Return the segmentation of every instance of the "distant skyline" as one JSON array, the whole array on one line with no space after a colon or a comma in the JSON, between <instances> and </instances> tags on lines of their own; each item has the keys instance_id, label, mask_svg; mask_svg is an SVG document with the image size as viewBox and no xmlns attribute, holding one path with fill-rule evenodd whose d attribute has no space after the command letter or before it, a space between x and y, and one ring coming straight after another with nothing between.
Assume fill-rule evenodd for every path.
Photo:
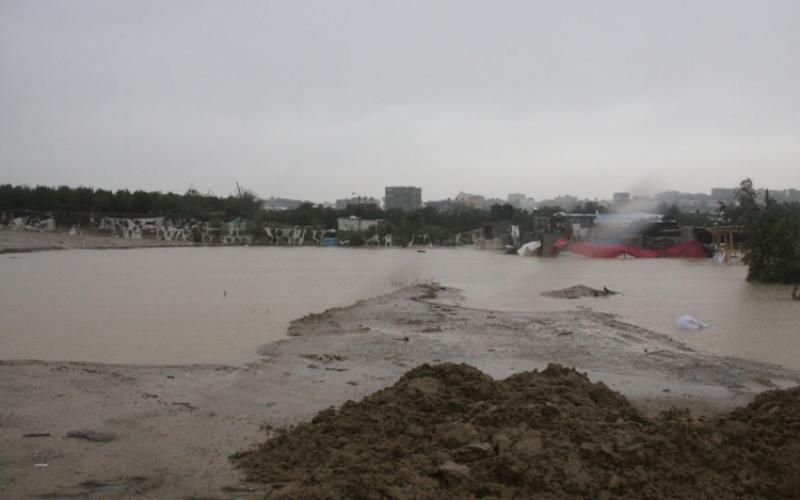
<instances>
[{"instance_id":1,"label":"distant skyline","mask_svg":"<svg viewBox=\"0 0 800 500\"><path fill-rule=\"evenodd\" d=\"M760 188L800 188L800 38L798 1L704 1L644 2L514 1L244 1L228 2L160 0L112 1L1 1L0 10L0 183L87 186L184 192L190 187L223 195L234 191L235 181L265 198L275 195L324 202L357 194L382 198L385 185L420 185L425 200L445 199L463 191L501 198L518 191L540 200L561 195L606 199L619 190L646 195L668 190L708 193L712 187L734 187L747 176Z\"/></svg>"}]
</instances>

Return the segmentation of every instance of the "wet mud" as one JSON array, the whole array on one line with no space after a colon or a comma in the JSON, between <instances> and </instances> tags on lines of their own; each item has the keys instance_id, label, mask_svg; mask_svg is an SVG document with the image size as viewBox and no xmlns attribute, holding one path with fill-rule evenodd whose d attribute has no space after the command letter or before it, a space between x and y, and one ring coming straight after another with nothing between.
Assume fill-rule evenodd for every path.
<instances>
[{"instance_id":1,"label":"wet mud","mask_svg":"<svg viewBox=\"0 0 800 500\"><path fill-rule=\"evenodd\" d=\"M232 460L245 471L248 480L267 485L270 498L352 498L369 499L404 498L671 499L793 499L800 498L800 482L797 475L800 452L800 388L761 393L751 404L722 416L694 419L689 412L674 409L648 419L623 396L575 371L551 364L544 370L519 373L499 381L466 364L424 365L407 372L397 383L362 400L320 412L310 421L280 432L256 448L236 454Z\"/></svg>"}]
</instances>

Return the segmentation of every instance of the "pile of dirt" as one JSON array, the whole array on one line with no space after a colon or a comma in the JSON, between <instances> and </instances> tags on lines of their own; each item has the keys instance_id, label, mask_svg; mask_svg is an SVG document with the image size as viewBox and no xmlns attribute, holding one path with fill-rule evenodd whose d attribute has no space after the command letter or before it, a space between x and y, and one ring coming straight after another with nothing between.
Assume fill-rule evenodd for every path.
<instances>
[{"instance_id":1,"label":"pile of dirt","mask_svg":"<svg viewBox=\"0 0 800 500\"><path fill-rule=\"evenodd\" d=\"M271 498L466 498L485 497L549 499L578 498L671 499L743 498L786 499L800 497L800 388L764 393L748 406L723 417L695 420L685 411L674 410L648 420L621 395L575 371L551 364L543 372L522 372L499 382L467 365L442 364L433 366L425 364L406 373L397 383L358 402L347 402L338 411L326 409L309 422L278 434L256 448L232 457L250 481L271 484Z\"/></svg>"},{"instance_id":2,"label":"pile of dirt","mask_svg":"<svg viewBox=\"0 0 800 500\"><path fill-rule=\"evenodd\" d=\"M605 287L600 290L585 286L586 285L577 285L562 289L543 292L540 294L547 297L571 299L575 299L585 297L601 297L615 295L619 293L611 290L610 290Z\"/></svg>"}]
</instances>

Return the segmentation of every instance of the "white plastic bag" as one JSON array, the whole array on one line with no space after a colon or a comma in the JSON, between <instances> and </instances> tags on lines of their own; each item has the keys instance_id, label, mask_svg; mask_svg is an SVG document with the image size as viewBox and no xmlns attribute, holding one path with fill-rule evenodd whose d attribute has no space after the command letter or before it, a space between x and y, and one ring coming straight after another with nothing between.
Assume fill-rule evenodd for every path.
<instances>
[{"instance_id":1,"label":"white plastic bag","mask_svg":"<svg viewBox=\"0 0 800 500\"><path fill-rule=\"evenodd\" d=\"M710 328L710 325L702 322L692 316L685 315L680 317L676 321L676 327L679 329L686 330L697 331L705 329Z\"/></svg>"}]
</instances>

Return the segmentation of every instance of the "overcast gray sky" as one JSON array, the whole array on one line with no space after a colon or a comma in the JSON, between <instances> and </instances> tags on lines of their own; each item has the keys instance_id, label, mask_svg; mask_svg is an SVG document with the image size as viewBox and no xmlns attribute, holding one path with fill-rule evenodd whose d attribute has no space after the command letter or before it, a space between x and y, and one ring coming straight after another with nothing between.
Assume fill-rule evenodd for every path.
<instances>
[{"instance_id":1,"label":"overcast gray sky","mask_svg":"<svg viewBox=\"0 0 800 500\"><path fill-rule=\"evenodd\" d=\"M190 186L226 195L237 181L264 197L279 195L327 201L351 194L382 196L384 185L419 185L425 199L445 198L463 190L497 197L520 190L539 199L560 194L608 198L613 191L654 192L662 190L706 191L713 186L731 186L747 175L764 188L800 187L800 1L634 1L285 1L0 1L0 182L184 191Z\"/></svg>"}]
</instances>

